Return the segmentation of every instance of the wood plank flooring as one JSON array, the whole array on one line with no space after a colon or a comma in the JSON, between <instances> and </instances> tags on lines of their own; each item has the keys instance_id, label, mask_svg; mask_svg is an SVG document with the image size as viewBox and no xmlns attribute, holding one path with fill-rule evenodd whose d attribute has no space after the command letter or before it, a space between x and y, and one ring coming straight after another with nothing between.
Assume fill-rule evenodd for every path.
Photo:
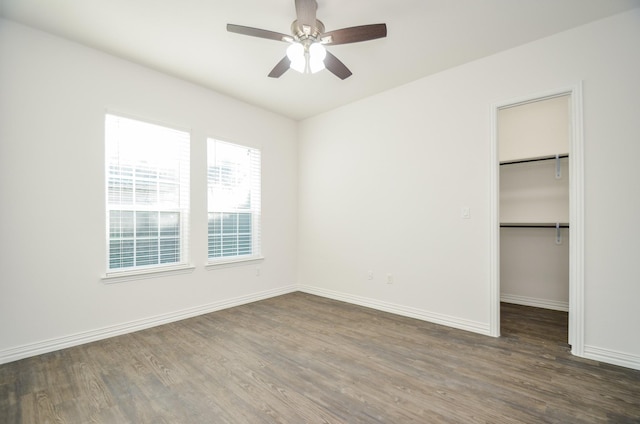
<instances>
[{"instance_id":1,"label":"wood plank flooring","mask_svg":"<svg viewBox=\"0 0 640 424\"><path fill-rule=\"evenodd\" d=\"M504 304L502 308L502 338L492 338L305 294L294 293L118 337L18 361L0 366L0 423L384 423L640 423L640 372L574 357L566 343L567 313Z\"/></svg>"}]
</instances>

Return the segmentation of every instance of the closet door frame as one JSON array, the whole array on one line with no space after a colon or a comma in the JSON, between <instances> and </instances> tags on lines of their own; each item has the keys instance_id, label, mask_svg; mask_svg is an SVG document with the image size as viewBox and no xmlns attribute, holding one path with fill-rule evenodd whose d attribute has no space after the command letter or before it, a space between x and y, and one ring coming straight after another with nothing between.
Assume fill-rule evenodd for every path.
<instances>
[{"instance_id":1,"label":"closet door frame","mask_svg":"<svg viewBox=\"0 0 640 424\"><path fill-rule=\"evenodd\" d=\"M574 85L496 103L491 106L490 211L490 335L496 337L500 336L500 220L499 199L500 187L499 182L498 127L497 122L499 109L570 94L570 120L569 175L569 189L570 195L569 204L570 236L569 293L569 329L568 340L573 355L584 357L584 351L584 201L584 152L582 84L581 81Z\"/></svg>"}]
</instances>

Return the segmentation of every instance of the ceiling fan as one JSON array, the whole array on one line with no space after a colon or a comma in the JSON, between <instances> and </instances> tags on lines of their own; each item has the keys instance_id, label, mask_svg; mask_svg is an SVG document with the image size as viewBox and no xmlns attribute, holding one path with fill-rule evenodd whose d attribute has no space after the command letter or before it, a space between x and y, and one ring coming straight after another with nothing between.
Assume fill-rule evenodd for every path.
<instances>
[{"instance_id":1,"label":"ceiling fan","mask_svg":"<svg viewBox=\"0 0 640 424\"><path fill-rule=\"evenodd\" d=\"M271 71L268 76L274 78L279 78L290 68L303 73L314 73L325 68L341 79L345 79L352 75L351 71L337 58L325 49L324 45L335 45L352 43L371 40L386 37L387 33L386 24L373 24L346 28L325 32L324 24L316 18L317 0L295 0L296 17L291 26L292 36L267 30L231 24L227 24L227 31L235 33L289 43L287 54Z\"/></svg>"}]
</instances>

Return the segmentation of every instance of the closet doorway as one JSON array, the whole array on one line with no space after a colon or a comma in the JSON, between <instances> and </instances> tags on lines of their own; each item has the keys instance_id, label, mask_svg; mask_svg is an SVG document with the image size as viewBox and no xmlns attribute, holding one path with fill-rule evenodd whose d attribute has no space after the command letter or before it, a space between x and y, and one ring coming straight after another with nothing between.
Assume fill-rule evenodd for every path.
<instances>
[{"instance_id":1,"label":"closet doorway","mask_svg":"<svg viewBox=\"0 0 640 424\"><path fill-rule=\"evenodd\" d=\"M568 312L568 323L549 329L549 334L572 346L572 353L582 356L582 330L583 326L582 299L582 162L581 95L580 86L499 104L493 107L492 166L492 216L493 224L491 257L492 261L492 335L499 336L501 331L501 301L505 312L505 327L514 325L514 314L521 313L531 319L565 320Z\"/></svg>"}]
</instances>

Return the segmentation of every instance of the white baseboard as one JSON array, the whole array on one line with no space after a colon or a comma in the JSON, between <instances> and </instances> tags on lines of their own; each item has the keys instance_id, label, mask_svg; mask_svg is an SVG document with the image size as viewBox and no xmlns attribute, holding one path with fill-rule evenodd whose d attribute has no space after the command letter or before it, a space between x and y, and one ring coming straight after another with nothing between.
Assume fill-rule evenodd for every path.
<instances>
[{"instance_id":1,"label":"white baseboard","mask_svg":"<svg viewBox=\"0 0 640 424\"><path fill-rule=\"evenodd\" d=\"M156 316L107 327L25 345L7 349L0 350L0 364L7 363L37 355L75 346L120 335L129 333L181 320L257 301L298 291L298 287L294 285L289 286L216 302Z\"/></svg>"},{"instance_id":2,"label":"white baseboard","mask_svg":"<svg viewBox=\"0 0 640 424\"><path fill-rule=\"evenodd\" d=\"M529 306L560 311L569 312L569 303L564 301L549 300L510 294L501 294L500 298L501 302L516 304L525 306Z\"/></svg>"},{"instance_id":3,"label":"white baseboard","mask_svg":"<svg viewBox=\"0 0 640 424\"><path fill-rule=\"evenodd\" d=\"M299 291L306 293L341 301L399 315L468 331L485 335L490 335L489 323L483 323L445 315L410 307L358 296L340 292L332 291L310 286L300 285Z\"/></svg>"},{"instance_id":4,"label":"white baseboard","mask_svg":"<svg viewBox=\"0 0 640 424\"><path fill-rule=\"evenodd\" d=\"M585 358L633 369L640 370L640 356L615 351L586 345L584 347L584 356Z\"/></svg>"}]
</instances>

